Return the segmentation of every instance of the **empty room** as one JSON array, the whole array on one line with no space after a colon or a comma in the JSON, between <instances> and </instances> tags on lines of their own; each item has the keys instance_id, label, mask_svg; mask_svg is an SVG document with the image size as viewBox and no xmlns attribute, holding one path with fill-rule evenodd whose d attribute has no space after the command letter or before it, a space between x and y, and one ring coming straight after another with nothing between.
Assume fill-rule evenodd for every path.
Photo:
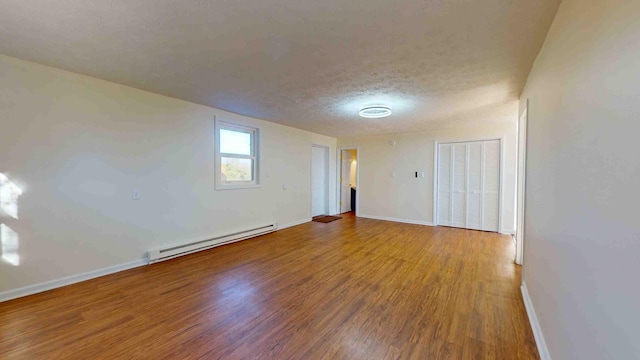
<instances>
[{"instance_id":1,"label":"empty room","mask_svg":"<svg viewBox=\"0 0 640 360\"><path fill-rule=\"evenodd\" d=\"M640 266L639 182L640 84L640 2L627 0L418 0L396 1L215 0L49 1L0 0L0 359L581 359L640 359L640 291L635 285Z\"/></svg>"}]
</instances>

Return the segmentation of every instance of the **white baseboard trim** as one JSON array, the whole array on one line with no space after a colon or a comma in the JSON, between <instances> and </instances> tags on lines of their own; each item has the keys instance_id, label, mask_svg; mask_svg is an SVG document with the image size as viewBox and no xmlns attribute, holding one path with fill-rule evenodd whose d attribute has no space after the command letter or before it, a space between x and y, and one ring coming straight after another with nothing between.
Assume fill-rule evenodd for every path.
<instances>
[{"instance_id":1,"label":"white baseboard trim","mask_svg":"<svg viewBox=\"0 0 640 360\"><path fill-rule=\"evenodd\" d=\"M87 272L52 280L45 282L24 287L0 292L0 302L6 301L30 295L65 286L103 276L126 270L141 266L146 265L147 261L143 259L138 260Z\"/></svg>"},{"instance_id":2,"label":"white baseboard trim","mask_svg":"<svg viewBox=\"0 0 640 360\"><path fill-rule=\"evenodd\" d=\"M502 229L500 232L500 234L509 235L515 235L515 230L511 229Z\"/></svg>"},{"instance_id":3,"label":"white baseboard trim","mask_svg":"<svg viewBox=\"0 0 640 360\"><path fill-rule=\"evenodd\" d=\"M371 215L367 215L359 213L357 216L359 217L372 219L396 222L412 224L431 226L433 226L433 223L424 221L420 221L404 219L388 217L384 217Z\"/></svg>"},{"instance_id":4,"label":"white baseboard trim","mask_svg":"<svg viewBox=\"0 0 640 360\"><path fill-rule=\"evenodd\" d=\"M525 307L535 339L537 347L541 360L552 360L548 349L536 314L532 303L525 283L523 282L521 286L521 290Z\"/></svg>"},{"instance_id":5,"label":"white baseboard trim","mask_svg":"<svg viewBox=\"0 0 640 360\"><path fill-rule=\"evenodd\" d=\"M292 222L280 225L279 223L276 230L279 230L295 226L303 224L309 222L313 221L312 220L311 218L307 218L305 219L299 220Z\"/></svg>"}]
</instances>

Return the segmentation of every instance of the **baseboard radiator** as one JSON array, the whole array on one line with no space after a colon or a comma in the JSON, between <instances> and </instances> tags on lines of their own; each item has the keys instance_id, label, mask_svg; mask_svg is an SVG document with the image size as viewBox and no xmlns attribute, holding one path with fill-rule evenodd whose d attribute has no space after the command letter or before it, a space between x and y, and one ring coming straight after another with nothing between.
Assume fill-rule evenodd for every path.
<instances>
[{"instance_id":1,"label":"baseboard radiator","mask_svg":"<svg viewBox=\"0 0 640 360\"><path fill-rule=\"evenodd\" d=\"M148 260L149 264L171 259L177 257L208 249L218 246L251 238L273 232L277 230L277 225L276 223L234 233L216 237L211 239L204 240L156 250L152 250L148 252Z\"/></svg>"}]
</instances>

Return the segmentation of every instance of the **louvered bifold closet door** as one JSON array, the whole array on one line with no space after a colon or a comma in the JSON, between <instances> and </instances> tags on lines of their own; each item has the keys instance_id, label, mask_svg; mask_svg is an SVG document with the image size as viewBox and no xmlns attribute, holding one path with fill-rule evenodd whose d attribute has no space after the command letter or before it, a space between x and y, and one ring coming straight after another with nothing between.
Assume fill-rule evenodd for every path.
<instances>
[{"instance_id":1,"label":"louvered bifold closet door","mask_svg":"<svg viewBox=\"0 0 640 360\"><path fill-rule=\"evenodd\" d=\"M451 226L458 227L466 227L466 200L467 196L466 192L467 170L467 144L465 143L452 144L453 159L452 164L453 170L451 175L452 179L452 191L451 214Z\"/></svg>"},{"instance_id":2,"label":"louvered bifold closet door","mask_svg":"<svg viewBox=\"0 0 640 360\"><path fill-rule=\"evenodd\" d=\"M483 206L482 210L483 218L483 230L497 232L499 224L499 202L500 180L500 140L484 141L483 176Z\"/></svg>"},{"instance_id":3,"label":"louvered bifold closet door","mask_svg":"<svg viewBox=\"0 0 640 360\"><path fill-rule=\"evenodd\" d=\"M438 192L437 215L438 213L437 223L446 226L451 226L451 215L450 211L451 207L451 178L452 144L444 144L439 145L438 154Z\"/></svg>"},{"instance_id":4,"label":"louvered bifold closet door","mask_svg":"<svg viewBox=\"0 0 640 360\"><path fill-rule=\"evenodd\" d=\"M470 142L468 145L468 158L467 197L467 221L466 228L478 230L483 230L482 217L482 184L483 152L483 142Z\"/></svg>"},{"instance_id":5,"label":"louvered bifold closet door","mask_svg":"<svg viewBox=\"0 0 640 360\"><path fill-rule=\"evenodd\" d=\"M438 148L437 209L437 225L449 226L479 230L498 232L499 224L500 174L500 140L439 144Z\"/></svg>"}]
</instances>

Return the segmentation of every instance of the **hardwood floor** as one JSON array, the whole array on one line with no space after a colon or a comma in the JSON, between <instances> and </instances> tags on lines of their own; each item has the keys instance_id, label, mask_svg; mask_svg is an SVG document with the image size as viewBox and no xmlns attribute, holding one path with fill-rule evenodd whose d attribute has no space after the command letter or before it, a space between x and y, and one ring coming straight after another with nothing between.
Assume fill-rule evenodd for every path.
<instances>
[{"instance_id":1,"label":"hardwood floor","mask_svg":"<svg viewBox=\"0 0 640 360\"><path fill-rule=\"evenodd\" d=\"M260 237L180 258L115 274L0 304L0 358L5 359L298 359L537 359L538 355L519 291L520 269L512 263L514 246L509 236L450 228L402 224L347 216L327 224L312 222Z\"/></svg>"}]
</instances>

